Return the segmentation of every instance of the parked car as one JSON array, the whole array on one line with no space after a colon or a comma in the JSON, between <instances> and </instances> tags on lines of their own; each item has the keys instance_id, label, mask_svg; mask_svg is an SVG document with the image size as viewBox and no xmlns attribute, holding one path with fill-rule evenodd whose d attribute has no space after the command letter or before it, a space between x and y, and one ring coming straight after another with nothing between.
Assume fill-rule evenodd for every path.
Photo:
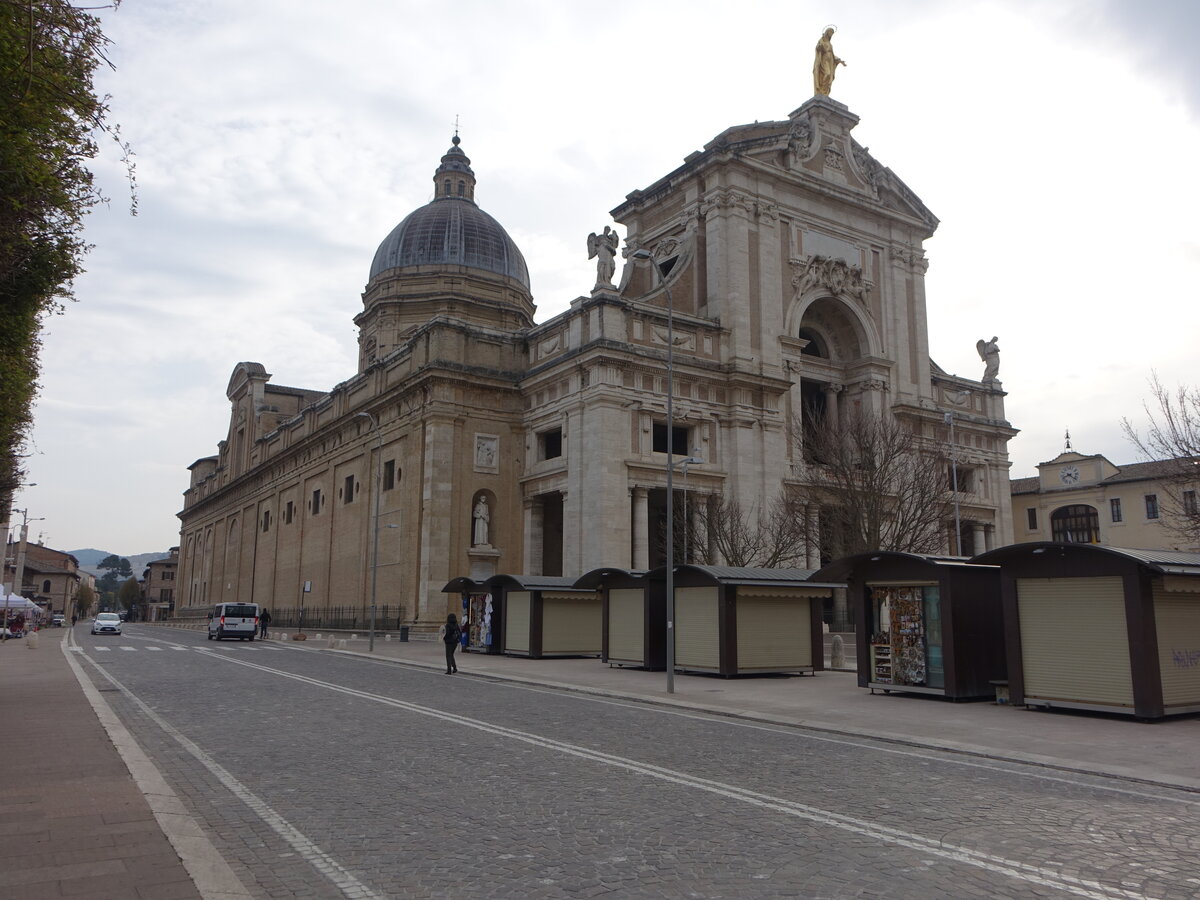
<instances>
[{"instance_id":1,"label":"parked car","mask_svg":"<svg viewBox=\"0 0 1200 900\"><path fill-rule=\"evenodd\" d=\"M51 623L52 627L60 627L64 625L65 621L65 614L57 613L52 616Z\"/></svg>"},{"instance_id":2,"label":"parked car","mask_svg":"<svg viewBox=\"0 0 1200 900\"><path fill-rule=\"evenodd\" d=\"M91 631L93 635L105 633L118 634L122 634L121 621L119 617L116 613L109 613L107 612L98 614L93 621Z\"/></svg>"}]
</instances>

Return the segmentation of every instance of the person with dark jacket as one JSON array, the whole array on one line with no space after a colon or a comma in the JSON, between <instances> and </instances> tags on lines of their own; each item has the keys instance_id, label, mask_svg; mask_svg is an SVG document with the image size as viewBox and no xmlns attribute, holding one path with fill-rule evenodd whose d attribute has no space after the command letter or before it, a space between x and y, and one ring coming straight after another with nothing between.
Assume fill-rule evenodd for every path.
<instances>
[{"instance_id":1,"label":"person with dark jacket","mask_svg":"<svg viewBox=\"0 0 1200 900\"><path fill-rule=\"evenodd\" d=\"M271 615L268 610L264 609L260 613L259 617L260 635L260 639L264 640L267 639L268 631L268 627L272 619Z\"/></svg>"},{"instance_id":2,"label":"person with dark jacket","mask_svg":"<svg viewBox=\"0 0 1200 900\"><path fill-rule=\"evenodd\" d=\"M449 613L444 628L442 638L445 646L446 662L446 675L458 672L455 660L455 652L458 646L461 635L461 631L455 613Z\"/></svg>"}]
</instances>

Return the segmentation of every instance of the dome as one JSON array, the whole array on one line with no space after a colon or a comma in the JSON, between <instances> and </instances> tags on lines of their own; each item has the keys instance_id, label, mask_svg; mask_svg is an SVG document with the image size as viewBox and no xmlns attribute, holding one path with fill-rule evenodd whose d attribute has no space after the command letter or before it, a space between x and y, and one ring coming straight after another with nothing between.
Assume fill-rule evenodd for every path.
<instances>
[{"instance_id":1,"label":"dome","mask_svg":"<svg viewBox=\"0 0 1200 900\"><path fill-rule=\"evenodd\" d=\"M473 198L475 182L469 160L459 147L459 138L455 134L452 147L443 158L434 176L435 200L409 214L382 242L371 265L369 280L390 269L418 266L460 265L514 278L528 291L530 285L526 263L515 243L499 223L476 205Z\"/></svg>"}]
</instances>

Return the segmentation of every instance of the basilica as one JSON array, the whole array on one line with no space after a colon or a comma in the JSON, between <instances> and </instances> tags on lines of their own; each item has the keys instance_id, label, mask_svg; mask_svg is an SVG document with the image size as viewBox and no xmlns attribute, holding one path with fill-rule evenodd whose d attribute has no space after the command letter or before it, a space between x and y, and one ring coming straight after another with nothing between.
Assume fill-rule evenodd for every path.
<instances>
[{"instance_id":1,"label":"basilica","mask_svg":"<svg viewBox=\"0 0 1200 900\"><path fill-rule=\"evenodd\" d=\"M278 386L262 363L239 362L229 380L230 425L215 455L193 462L182 511L177 612L232 600L291 607L302 594L308 606L366 606L374 594L404 606L406 623L431 630L450 608L443 587L458 575L579 575L602 566L642 570L662 564L669 461L675 459L673 503L683 517L722 497L753 510L817 477L795 438L815 409L826 422L860 411L895 418L953 459L956 515L945 520L941 552L968 555L1012 542L1007 442L1016 432L1006 420L993 338L987 368L979 382L944 373L929 357L923 246L939 223L913 191L851 136L858 119L846 106L819 93L784 119L730 127L653 184L632 191L611 213L618 226L588 239L598 269L595 286L560 315L538 323L525 258L503 227L477 204L476 171L456 135L434 172L435 199L403 218L374 253L358 316L359 371L331 389ZM815 503L799 511L811 527L801 563L817 569L830 553L821 538L821 507ZM487 160L476 160L485 192Z\"/></svg>"}]
</instances>

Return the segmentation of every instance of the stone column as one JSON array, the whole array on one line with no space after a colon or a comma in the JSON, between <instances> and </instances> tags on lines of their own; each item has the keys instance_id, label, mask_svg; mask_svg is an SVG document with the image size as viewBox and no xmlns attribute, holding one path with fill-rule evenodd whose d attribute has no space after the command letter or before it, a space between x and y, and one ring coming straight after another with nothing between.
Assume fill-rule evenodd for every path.
<instances>
[{"instance_id":1,"label":"stone column","mask_svg":"<svg viewBox=\"0 0 1200 900\"><path fill-rule=\"evenodd\" d=\"M972 545L974 554L982 553L986 549L985 544L985 524L977 521L972 523Z\"/></svg>"},{"instance_id":2,"label":"stone column","mask_svg":"<svg viewBox=\"0 0 1200 900\"><path fill-rule=\"evenodd\" d=\"M804 514L806 518L806 568L815 569L820 568L820 520L819 507L814 504L807 504L804 508Z\"/></svg>"},{"instance_id":3,"label":"stone column","mask_svg":"<svg viewBox=\"0 0 1200 900\"><path fill-rule=\"evenodd\" d=\"M525 540L523 558L523 566L524 574L531 575L540 575L542 571L542 553L544 537L544 512L541 500L537 497L523 499L523 507Z\"/></svg>"},{"instance_id":4,"label":"stone column","mask_svg":"<svg viewBox=\"0 0 1200 900\"><path fill-rule=\"evenodd\" d=\"M839 419L838 396L843 389L842 385L827 385L823 390L826 402L826 414L827 426L831 428L837 428L839 423Z\"/></svg>"},{"instance_id":5,"label":"stone column","mask_svg":"<svg viewBox=\"0 0 1200 900\"><path fill-rule=\"evenodd\" d=\"M648 489L643 486L636 486L631 489L633 508L632 568L638 570L645 570L649 568L648 519Z\"/></svg>"}]
</instances>

